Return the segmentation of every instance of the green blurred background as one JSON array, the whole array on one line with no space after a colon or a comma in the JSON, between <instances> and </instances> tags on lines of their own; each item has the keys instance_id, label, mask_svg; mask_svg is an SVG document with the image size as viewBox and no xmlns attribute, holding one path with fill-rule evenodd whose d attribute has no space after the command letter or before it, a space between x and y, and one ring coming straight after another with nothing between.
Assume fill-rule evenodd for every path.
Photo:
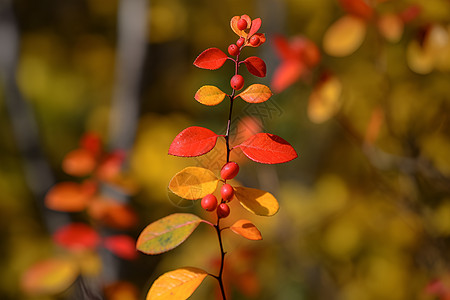
<instances>
[{"instance_id":1,"label":"green blurred background","mask_svg":"<svg viewBox=\"0 0 450 300\"><path fill-rule=\"evenodd\" d=\"M370 24L362 46L349 56L337 59L322 52L322 61L312 72L264 104L253 106L238 103L234 113L237 119L250 115L261 120L265 131L279 135L290 142L299 154L299 158L287 164L276 166L242 163L239 179L244 185L272 192L280 202L280 212L272 218L254 217L238 206L232 206L231 219L250 218L261 230L264 241L252 242L224 234L230 273L243 284L229 280L233 299L393 299L449 299L450 289L444 287L449 274L450 218L450 81L448 57L422 74L413 71L407 60L410 44L415 41L423 47L425 31L440 25L441 52L449 51L450 2L445 0L392 0L377 4L377 13L397 12L419 3L422 8L420 15L406 25L401 39L396 44L381 40L375 27ZM266 33L268 41L258 49L245 49L244 56L259 55L267 62L268 78L255 78L245 72L246 81L270 85L272 75L280 61L270 40L275 33L289 38L302 34L322 48L323 36L332 23L346 13L335 0L265 0L257 1L155 0L149 1L73 0L57 1L3 0L0 6L0 123L0 235L0 299L74 299L73 289L56 295L28 295L20 289L20 277L31 264L61 251L52 241L51 233L68 219L83 220L84 216L51 212L43 206L44 193L56 182L73 179L60 169L65 153L77 147L81 135L87 131L99 132L110 149L121 148L127 151L126 169L140 189L128 199L139 215L139 225L128 233L135 238L147 224L172 212L192 212L209 219L197 203L181 202L168 194L167 185L171 177L185 166L205 164L203 160L168 157L167 151L171 141L185 126L200 125L224 133L228 107L225 102L215 107L202 106L192 97L200 86L213 83L227 92L233 68L229 63L217 71L200 70L191 65L196 56L206 48L217 47L224 50L238 38L229 27L231 16L246 14L263 19L260 31ZM169 253L154 257L140 255L136 261L126 262L111 258L102 261L105 270L114 269L114 275L104 280L126 280L136 285L142 300L151 284L161 273L183 266L198 266L215 272L218 249L214 231L201 226L183 245ZM321 72L326 69L333 72L342 82L341 107L335 116L320 124L311 123L307 113L309 96ZM208 279L191 299L212 299L216 283ZM444 286L438 295L426 291L426 287L437 278Z\"/></svg>"}]
</instances>

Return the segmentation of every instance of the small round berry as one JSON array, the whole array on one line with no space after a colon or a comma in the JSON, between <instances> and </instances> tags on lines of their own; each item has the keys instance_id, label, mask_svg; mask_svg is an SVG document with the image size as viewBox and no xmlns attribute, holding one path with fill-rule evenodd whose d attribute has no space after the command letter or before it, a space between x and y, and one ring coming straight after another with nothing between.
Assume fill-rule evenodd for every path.
<instances>
[{"instance_id":1,"label":"small round berry","mask_svg":"<svg viewBox=\"0 0 450 300\"><path fill-rule=\"evenodd\" d=\"M246 20L241 18L242 19L239 19L237 23L237 27L239 30L243 30L247 29L247 25L248 25Z\"/></svg>"},{"instance_id":2,"label":"small round berry","mask_svg":"<svg viewBox=\"0 0 450 300\"><path fill-rule=\"evenodd\" d=\"M233 187L229 184L224 184L221 189L221 196L224 201L230 201L232 200L234 195L234 191Z\"/></svg>"},{"instance_id":3,"label":"small round berry","mask_svg":"<svg viewBox=\"0 0 450 300\"><path fill-rule=\"evenodd\" d=\"M242 37L241 37L237 40L236 44L238 47L242 47L244 45L245 39Z\"/></svg>"},{"instance_id":4,"label":"small round berry","mask_svg":"<svg viewBox=\"0 0 450 300\"><path fill-rule=\"evenodd\" d=\"M228 49L228 53L233 56L237 56L239 53L239 48L236 44L232 44L230 45L229 45Z\"/></svg>"},{"instance_id":5,"label":"small round berry","mask_svg":"<svg viewBox=\"0 0 450 300\"><path fill-rule=\"evenodd\" d=\"M257 35L253 35L250 39L250 41L249 41L251 45L255 46L259 45L260 41L260 39Z\"/></svg>"},{"instance_id":6,"label":"small round berry","mask_svg":"<svg viewBox=\"0 0 450 300\"><path fill-rule=\"evenodd\" d=\"M238 174L239 170L239 165L235 162L231 162L233 161L226 163L222 168L220 174L221 174L221 178L225 180L232 179Z\"/></svg>"},{"instance_id":7,"label":"small round berry","mask_svg":"<svg viewBox=\"0 0 450 300\"><path fill-rule=\"evenodd\" d=\"M235 75L231 78L230 83L231 87L235 90L241 90L244 85L244 80L243 76L239 75Z\"/></svg>"},{"instance_id":8,"label":"small round berry","mask_svg":"<svg viewBox=\"0 0 450 300\"><path fill-rule=\"evenodd\" d=\"M208 211L212 211L216 209L217 205L217 198L213 194L209 194L202 198L201 203L202 208Z\"/></svg>"},{"instance_id":9,"label":"small round berry","mask_svg":"<svg viewBox=\"0 0 450 300\"><path fill-rule=\"evenodd\" d=\"M221 203L218 207L217 210L217 214L219 218L225 218L230 214L230 210L229 206L225 203Z\"/></svg>"}]
</instances>

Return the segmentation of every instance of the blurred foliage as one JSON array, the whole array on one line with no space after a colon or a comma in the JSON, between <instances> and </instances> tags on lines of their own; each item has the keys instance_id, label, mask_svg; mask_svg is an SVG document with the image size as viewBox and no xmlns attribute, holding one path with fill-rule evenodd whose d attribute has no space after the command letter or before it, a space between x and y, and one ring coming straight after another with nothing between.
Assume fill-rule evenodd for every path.
<instances>
[{"instance_id":1,"label":"blurred foliage","mask_svg":"<svg viewBox=\"0 0 450 300\"><path fill-rule=\"evenodd\" d=\"M276 167L246 162L237 179L249 186L271 191L280 201L280 211L274 218L254 217L233 202L232 220L239 216L255 221L263 236L263 241L253 243L225 233L225 246L228 252L228 276L233 299L387 299L449 299L450 199L450 94L449 51L450 2L445 0L403 0L377 1L376 14L398 13L417 3L421 8L420 15L405 24L401 38L394 42L383 39L377 26L369 21L361 46L348 56L336 58L323 52L322 40L329 27L347 13L335 0L302 1L296 0L273 0L257 1L149 0L147 56L142 81L139 126L133 149L128 149L128 172L140 188L130 202L139 215L139 223L131 234L135 237L147 224L172 212L194 212L205 218L212 218L195 203L179 200L166 192L169 179L186 165L209 165L213 152L200 161L167 157L168 146L177 133L190 124L198 124L219 132L225 130L226 102L211 109L200 106L193 97L200 85L211 84L228 89L231 64L213 74L194 68L191 64L202 49L215 46L223 50L236 38L228 26L231 16L245 14L263 19L261 30L269 39L258 51L268 64L267 85L281 61L271 41L275 34L290 38L301 35L316 43L321 52L321 62L292 85L256 108L237 102L236 116L241 119L249 115L260 119L265 131L274 131L294 145L300 157L291 163ZM77 147L81 135L88 130L98 132L107 140L115 71L118 1L98 0L41 1L15 0L13 4L20 30L20 48L17 78L20 89L37 118L42 147L58 181L73 180L60 169L64 156ZM2 192L0 204L0 299L67 299L71 292L40 296L27 295L20 288L20 277L30 265L42 259L61 254L61 249L54 245L41 208L42 199L35 199L26 182L23 164L5 105L5 84L0 81L0 188ZM163 272L185 265L214 268L219 252L215 235L209 228L201 227L184 245L161 257L139 256L138 260L121 266L121 277L137 286L142 299L151 283ZM320 80L324 71L330 71L339 81L340 110L332 109L335 116L318 124L310 120L308 99ZM215 287L213 280L207 279L191 299L210 299ZM126 282L110 287L105 294L114 295L117 288L132 300L136 293ZM246 278L244 287L232 278Z\"/></svg>"}]
</instances>

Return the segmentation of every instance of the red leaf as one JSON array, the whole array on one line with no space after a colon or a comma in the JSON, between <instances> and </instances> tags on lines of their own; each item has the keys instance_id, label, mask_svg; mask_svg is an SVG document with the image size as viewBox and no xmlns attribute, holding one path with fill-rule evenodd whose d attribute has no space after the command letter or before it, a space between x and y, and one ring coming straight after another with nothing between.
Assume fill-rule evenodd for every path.
<instances>
[{"instance_id":1,"label":"red leaf","mask_svg":"<svg viewBox=\"0 0 450 300\"><path fill-rule=\"evenodd\" d=\"M236 147L240 147L245 155L252 160L260 163L271 164L275 164L287 162L294 159L298 156L296 152L290 144L279 136L267 133L258 133Z\"/></svg>"},{"instance_id":2,"label":"red leaf","mask_svg":"<svg viewBox=\"0 0 450 300\"><path fill-rule=\"evenodd\" d=\"M191 157L203 155L213 149L219 136L209 129L197 126L193 126L185 129L177 135L171 144L169 150L170 155L185 157Z\"/></svg>"},{"instance_id":3,"label":"red leaf","mask_svg":"<svg viewBox=\"0 0 450 300\"><path fill-rule=\"evenodd\" d=\"M264 61L260 58L255 56L251 56L244 60L244 62L249 72L254 75L260 77L265 77L266 75L266 65Z\"/></svg>"},{"instance_id":4,"label":"red leaf","mask_svg":"<svg viewBox=\"0 0 450 300\"><path fill-rule=\"evenodd\" d=\"M357 16L367 20L370 19L373 15L373 8L367 4L364 0L339 0L340 3L343 9L347 11L349 13Z\"/></svg>"},{"instance_id":5,"label":"red leaf","mask_svg":"<svg viewBox=\"0 0 450 300\"><path fill-rule=\"evenodd\" d=\"M61 246L71 250L93 249L98 246L99 240L99 236L96 231L89 226L85 224L81 223L73 223L61 228L54 233L53 238L55 242Z\"/></svg>"},{"instance_id":6,"label":"red leaf","mask_svg":"<svg viewBox=\"0 0 450 300\"><path fill-rule=\"evenodd\" d=\"M137 258L137 254L135 246L135 241L130 236L124 235L117 235L115 236L111 236L105 238L103 243L105 248L106 248L119 257L127 260L131 260Z\"/></svg>"},{"instance_id":7,"label":"red leaf","mask_svg":"<svg viewBox=\"0 0 450 300\"><path fill-rule=\"evenodd\" d=\"M101 139L99 135L93 132L87 132L81 137L80 142L80 147L90 152L95 156L98 156L101 152L102 148L102 144Z\"/></svg>"},{"instance_id":8,"label":"red leaf","mask_svg":"<svg viewBox=\"0 0 450 300\"><path fill-rule=\"evenodd\" d=\"M287 60L282 63L275 71L272 78L271 86L275 93L280 93L291 85L299 79L306 69L304 65L301 61L290 59L292 60Z\"/></svg>"},{"instance_id":9,"label":"red leaf","mask_svg":"<svg viewBox=\"0 0 450 300\"><path fill-rule=\"evenodd\" d=\"M194 65L200 68L212 70L218 69L224 64L228 57L224 52L217 48L209 48L204 51L198 56L194 62Z\"/></svg>"},{"instance_id":10,"label":"red leaf","mask_svg":"<svg viewBox=\"0 0 450 300\"><path fill-rule=\"evenodd\" d=\"M260 18L255 18L257 19L252 20L251 26L248 37L250 38L253 35L260 29L262 23Z\"/></svg>"}]
</instances>

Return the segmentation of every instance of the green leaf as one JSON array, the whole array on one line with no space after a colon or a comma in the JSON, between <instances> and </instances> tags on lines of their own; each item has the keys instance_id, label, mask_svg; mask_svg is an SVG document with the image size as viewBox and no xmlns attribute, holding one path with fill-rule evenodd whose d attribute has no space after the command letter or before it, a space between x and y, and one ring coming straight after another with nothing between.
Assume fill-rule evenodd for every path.
<instances>
[{"instance_id":1,"label":"green leaf","mask_svg":"<svg viewBox=\"0 0 450 300\"><path fill-rule=\"evenodd\" d=\"M184 213L177 213L165 217L150 224L142 231L137 241L136 248L143 253L153 255L163 253L173 249L185 241L203 220L196 216L196 215Z\"/></svg>"},{"instance_id":2,"label":"green leaf","mask_svg":"<svg viewBox=\"0 0 450 300\"><path fill-rule=\"evenodd\" d=\"M194 200L202 198L208 194L212 193L216 190L217 186L219 180L213 172L208 169L197 167L187 167L181 171L176 174L171 180L169 184L169 189L174 193L182 198L190 200Z\"/></svg>"},{"instance_id":3,"label":"green leaf","mask_svg":"<svg viewBox=\"0 0 450 300\"><path fill-rule=\"evenodd\" d=\"M147 295L146 300L181 300L188 299L206 277L208 273L200 269L192 267L183 268L168 272L162 275L157 279L155 281L151 287Z\"/></svg>"}]
</instances>

